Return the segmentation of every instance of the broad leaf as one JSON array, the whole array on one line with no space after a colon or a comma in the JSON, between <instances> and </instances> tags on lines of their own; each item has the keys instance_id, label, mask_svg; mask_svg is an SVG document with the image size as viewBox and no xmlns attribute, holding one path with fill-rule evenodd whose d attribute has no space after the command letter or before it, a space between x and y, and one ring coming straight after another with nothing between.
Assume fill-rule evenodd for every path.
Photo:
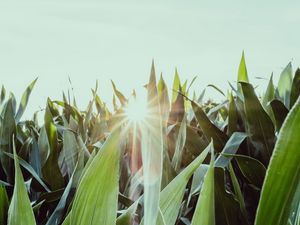
<instances>
[{"instance_id":1,"label":"broad leaf","mask_svg":"<svg viewBox=\"0 0 300 225\"><path fill-rule=\"evenodd\" d=\"M241 83L242 90L244 97L244 105L246 117L247 125L247 133L255 150L252 152L252 156L261 158L265 165L269 162L272 152L274 146L275 138L274 126L270 118L263 108L257 97L251 84L245 83Z\"/></svg>"},{"instance_id":2,"label":"broad leaf","mask_svg":"<svg viewBox=\"0 0 300 225\"><path fill-rule=\"evenodd\" d=\"M300 179L300 153L299 149L300 143L300 139L295 137L299 136L300 126L300 98L299 98L288 115L280 131L268 169L264 182L255 221L255 225L262 225L269 224L276 225L287 224L293 198L296 192Z\"/></svg>"},{"instance_id":3,"label":"broad leaf","mask_svg":"<svg viewBox=\"0 0 300 225\"><path fill-rule=\"evenodd\" d=\"M8 215L8 225L34 225L36 224L33 212L28 195L26 188L21 170L19 164L18 157L14 146L14 151L15 173L15 181L13 194L9 208Z\"/></svg>"},{"instance_id":4,"label":"broad leaf","mask_svg":"<svg viewBox=\"0 0 300 225\"><path fill-rule=\"evenodd\" d=\"M117 204L118 196L118 182L119 166L120 148L119 144L120 140L120 131L117 130L111 134L101 149L97 154L84 174L78 186L75 197L70 218L70 225L96 225L100 224L105 225L111 225L116 223Z\"/></svg>"}]
</instances>

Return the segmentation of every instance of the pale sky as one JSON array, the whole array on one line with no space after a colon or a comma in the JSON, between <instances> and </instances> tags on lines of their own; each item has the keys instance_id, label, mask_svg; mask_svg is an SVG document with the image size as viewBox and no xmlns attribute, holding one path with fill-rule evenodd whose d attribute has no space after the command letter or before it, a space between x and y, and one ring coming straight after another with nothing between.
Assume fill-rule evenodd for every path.
<instances>
[{"instance_id":1,"label":"pale sky","mask_svg":"<svg viewBox=\"0 0 300 225\"><path fill-rule=\"evenodd\" d=\"M99 94L109 105L112 98L110 79L114 80L118 88L128 96L133 88L139 90L148 80L150 70L151 60L155 60L157 74L163 73L165 79L171 88L175 67L177 67L182 80L198 77L193 86L199 95L206 85L212 83L225 90L229 88L227 81L235 82L242 50L245 50L248 72L253 83L265 86L267 81L254 79L258 76L268 78L273 71L276 80L288 62L292 61L294 69L300 65L300 1L195 1L170 1L135 1L131 0L121 1L110 0L102 1L75 0L59 1L25 1L8 3L0 0L0 82L19 99L25 88L35 77L40 77L31 96L25 118L30 118L34 111L45 106L46 98L60 99L62 91L69 89L68 75L72 81L76 98L82 110L91 98L91 88L95 86L95 82L98 78L100 87ZM210 88L208 95L216 98L220 95Z\"/></svg>"}]
</instances>

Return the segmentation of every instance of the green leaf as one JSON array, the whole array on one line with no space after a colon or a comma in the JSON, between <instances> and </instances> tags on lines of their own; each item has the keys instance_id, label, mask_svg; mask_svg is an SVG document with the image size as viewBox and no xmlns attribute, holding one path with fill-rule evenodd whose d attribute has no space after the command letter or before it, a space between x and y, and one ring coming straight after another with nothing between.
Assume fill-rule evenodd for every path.
<instances>
[{"instance_id":1,"label":"green leaf","mask_svg":"<svg viewBox=\"0 0 300 225\"><path fill-rule=\"evenodd\" d=\"M211 122L205 113L200 106L196 103L192 101L192 107L195 114L197 120L201 128L208 140L213 139L215 149L219 152L222 150L228 139L227 135L223 132L215 125Z\"/></svg>"},{"instance_id":2,"label":"green leaf","mask_svg":"<svg viewBox=\"0 0 300 225\"><path fill-rule=\"evenodd\" d=\"M73 173L77 162L79 147L77 143L76 138L73 132L69 130L64 130L63 133L63 147L64 159L67 166L67 171L70 178Z\"/></svg>"},{"instance_id":3,"label":"green leaf","mask_svg":"<svg viewBox=\"0 0 300 225\"><path fill-rule=\"evenodd\" d=\"M164 126L166 127L167 125L169 115L170 107L170 102L168 94L168 90L164 80L162 76L162 74L158 83L158 91L160 106L161 113L163 125Z\"/></svg>"},{"instance_id":4,"label":"green leaf","mask_svg":"<svg viewBox=\"0 0 300 225\"><path fill-rule=\"evenodd\" d=\"M238 150L240 146L247 136L248 135L242 132L236 132L232 134L230 138L227 142L222 151L219 157L216 159L215 164L216 167L219 167L223 168L228 167L228 166L230 162L231 158L223 156L225 155L223 154L235 154Z\"/></svg>"},{"instance_id":5,"label":"green leaf","mask_svg":"<svg viewBox=\"0 0 300 225\"><path fill-rule=\"evenodd\" d=\"M211 87L217 91L218 92L225 97L225 95L223 91L219 88L216 86L212 84L208 84L210 85L207 85L207 87Z\"/></svg>"},{"instance_id":6,"label":"green leaf","mask_svg":"<svg viewBox=\"0 0 300 225\"><path fill-rule=\"evenodd\" d=\"M191 225L214 225L215 223L215 207L214 202L215 204L214 193L214 159L213 146L211 149L211 160L210 165L206 174L204 178L204 180L201 191L199 196L194 214Z\"/></svg>"},{"instance_id":7,"label":"green leaf","mask_svg":"<svg viewBox=\"0 0 300 225\"><path fill-rule=\"evenodd\" d=\"M117 218L116 225L132 225L133 223L134 213L135 215L138 205L138 204L140 200L140 198L138 199L126 210L125 211L124 213Z\"/></svg>"},{"instance_id":8,"label":"green leaf","mask_svg":"<svg viewBox=\"0 0 300 225\"><path fill-rule=\"evenodd\" d=\"M27 192L22 173L20 168L17 154L15 148L15 146L13 146L14 155L15 167L15 181L13 194L9 208L8 215L8 225L34 225L36 224L35 219L33 212Z\"/></svg>"},{"instance_id":9,"label":"green leaf","mask_svg":"<svg viewBox=\"0 0 300 225\"><path fill-rule=\"evenodd\" d=\"M0 224L6 224L7 220L7 213L9 205L9 202L7 194L5 187L0 184Z\"/></svg>"},{"instance_id":10,"label":"green leaf","mask_svg":"<svg viewBox=\"0 0 300 225\"><path fill-rule=\"evenodd\" d=\"M50 192L49 188L47 186L42 180L35 170L32 168L31 164L28 163L24 160L18 156L16 157L18 157L18 161L19 165L20 165L29 172L44 189L48 192ZM9 153L5 153L7 152L3 153L12 159L16 158L15 157L13 154Z\"/></svg>"},{"instance_id":11,"label":"green leaf","mask_svg":"<svg viewBox=\"0 0 300 225\"><path fill-rule=\"evenodd\" d=\"M176 67L175 72L173 84L172 97L172 102L173 104L176 100L178 95L178 92L180 89L181 84L179 76L177 69Z\"/></svg>"},{"instance_id":12,"label":"green leaf","mask_svg":"<svg viewBox=\"0 0 300 225\"><path fill-rule=\"evenodd\" d=\"M58 143L58 138L57 129L55 125L54 124L52 115L50 109L50 100L48 100L48 104L47 105L44 119L45 121L45 127L47 135L48 142L50 150L50 153L45 164L42 169L42 173L45 180L50 184L51 188L51 189L56 190L61 188L64 186L64 182L58 163L59 152Z\"/></svg>"},{"instance_id":13,"label":"green leaf","mask_svg":"<svg viewBox=\"0 0 300 225\"><path fill-rule=\"evenodd\" d=\"M238 82L244 82L249 83L249 80L246 66L244 52L243 50L242 55L238 71Z\"/></svg>"},{"instance_id":14,"label":"green leaf","mask_svg":"<svg viewBox=\"0 0 300 225\"><path fill-rule=\"evenodd\" d=\"M125 106L126 105L128 101L124 96L116 87L115 83L111 80L111 81L115 95L117 96L122 106Z\"/></svg>"},{"instance_id":15,"label":"green leaf","mask_svg":"<svg viewBox=\"0 0 300 225\"><path fill-rule=\"evenodd\" d=\"M246 206L243 195L241 190L240 185L238 181L238 179L235 173L231 163L229 165L229 172L233 186L234 190L234 192L238 201L240 205L240 208L242 212L244 217L247 218L247 213Z\"/></svg>"},{"instance_id":16,"label":"green leaf","mask_svg":"<svg viewBox=\"0 0 300 225\"><path fill-rule=\"evenodd\" d=\"M273 82L273 72L272 74L269 81L267 88L262 100L262 105L272 120L273 121L275 121L274 117L273 112L269 104L275 97L275 88Z\"/></svg>"},{"instance_id":17,"label":"green leaf","mask_svg":"<svg viewBox=\"0 0 300 225\"><path fill-rule=\"evenodd\" d=\"M289 214L293 198L300 180L300 150L299 152L300 140L298 137L300 129L300 98L299 98L288 115L280 131L273 153L264 182L255 220L255 225L262 225L269 224L276 225L287 224Z\"/></svg>"},{"instance_id":18,"label":"green leaf","mask_svg":"<svg viewBox=\"0 0 300 225\"><path fill-rule=\"evenodd\" d=\"M228 127L227 132L229 136L232 135L233 132L237 131L238 127L238 117L237 108L232 93L230 93L229 98L228 115Z\"/></svg>"},{"instance_id":19,"label":"green leaf","mask_svg":"<svg viewBox=\"0 0 300 225\"><path fill-rule=\"evenodd\" d=\"M270 104L272 109L275 121L276 132L277 131L279 131L289 111L282 102L276 99L274 99Z\"/></svg>"},{"instance_id":20,"label":"green leaf","mask_svg":"<svg viewBox=\"0 0 300 225\"><path fill-rule=\"evenodd\" d=\"M0 105L4 102L6 94L6 90L4 86L2 85L0 97Z\"/></svg>"},{"instance_id":21,"label":"green leaf","mask_svg":"<svg viewBox=\"0 0 300 225\"><path fill-rule=\"evenodd\" d=\"M267 165L271 156L274 145L275 140L275 136L274 127L272 121L268 115L264 110L258 98L257 97L251 84L245 83L241 83L242 90L244 97L244 106L246 117L247 127L246 129L248 134L255 151L252 152L252 155L256 157L260 157L262 162Z\"/></svg>"},{"instance_id":22,"label":"green leaf","mask_svg":"<svg viewBox=\"0 0 300 225\"><path fill-rule=\"evenodd\" d=\"M118 196L118 192L119 188L118 183L120 149L119 142L120 144L120 131L116 130L111 134L93 160L81 179L76 192L71 214L70 223L72 225L112 225L116 223Z\"/></svg>"},{"instance_id":23,"label":"green leaf","mask_svg":"<svg viewBox=\"0 0 300 225\"><path fill-rule=\"evenodd\" d=\"M154 63L152 62L150 77L149 82L147 86L148 92L148 108L150 116L146 117L144 122L146 125L141 127L142 140L141 143L143 168L144 182L144 221L145 225L152 225L157 218L159 210L159 203L161 186L163 166L163 158L164 144L162 134L162 126L158 95L156 83L156 78L154 66Z\"/></svg>"},{"instance_id":24,"label":"green leaf","mask_svg":"<svg viewBox=\"0 0 300 225\"><path fill-rule=\"evenodd\" d=\"M290 108L292 108L292 107L295 103L300 94L300 69L299 67L296 71L295 75L293 79L291 90L290 101Z\"/></svg>"},{"instance_id":25,"label":"green leaf","mask_svg":"<svg viewBox=\"0 0 300 225\"><path fill-rule=\"evenodd\" d=\"M74 181L73 180L74 175L77 167L75 167L75 169L72 175L71 176L67 186L66 186L62 195L56 207L51 215L47 221L46 225L56 225L60 224L63 214L63 212L65 208L67 203L67 199L69 195L70 191Z\"/></svg>"},{"instance_id":26,"label":"green leaf","mask_svg":"<svg viewBox=\"0 0 300 225\"><path fill-rule=\"evenodd\" d=\"M264 165L260 162L254 158L247 156L243 155L239 155L235 154L236 155L229 154L227 155L225 156L234 157L237 162L240 169L242 173L250 183L254 185L258 188L261 188L263 183L266 172L266 169Z\"/></svg>"},{"instance_id":27,"label":"green leaf","mask_svg":"<svg viewBox=\"0 0 300 225\"><path fill-rule=\"evenodd\" d=\"M177 136L176 142L174 155L172 159L172 165L175 170L178 173L180 171L182 156L185 144L186 138L186 129L187 131L186 124L186 119L184 118L181 123L178 135Z\"/></svg>"},{"instance_id":28,"label":"green leaf","mask_svg":"<svg viewBox=\"0 0 300 225\"><path fill-rule=\"evenodd\" d=\"M160 203L160 207L164 220L167 225L174 225L178 216L179 211L180 207L184 194L186 186L190 178L195 171L205 159L210 150L211 152L212 142L203 152L178 175L162 190L161 194ZM162 221L158 220L156 225L163 225Z\"/></svg>"},{"instance_id":29,"label":"green leaf","mask_svg":"<svg viewBox=\"0 0 300 225\"><path fill-rule=\"evenodd\" d=\"M292 68L291 61L284 69L281 74L278 83L277 92L277 96L284 104L287 108L290 106L290 98L292 83Z\"/></svg>"},{"instance_id":30,"label":"green leaf","mask_svg":"<svg viewBox=\"0 0 300 225\"><path fill-rule=\"evenodd\" d=\"M9 153L13 153L12 146L12 136L16 129L16 122L14 116L13 104L13 100L11 97L7 102L2 112L4 113L3 116L3 120L1 120L0 133L0 157L2 166L5 173L8 181L10 184L13 179L12 174L13 165L13 161L12 159L8 159L5 155L3 155L1 151L7 152Z\"/></svg>"},{"instance_id":31,"label":"green leaf","mask_svg":"<svg viewBox=\"0 0 300 225\"><path fill-rule=\"evenodd\" d=\"M25 110L28 103L29 98L33 88L34 88L34 86L37 80L37 77L26 89L22 96L20 104L17 112L16 117L15 116L17 123L20 120Z\"/></svg>"},{"instance_id":32,"label":"green leaf","mask_svg":"<svg viewBox=\"0 0 300 225\"><path fill-rule=\"evenodd\" d=\"M247 224L246 220L244 217L242 212L238 201L236 201L235 196L225 188L225 172L223 168L215 167L215 196L216 224L229 225L236 225Z\"/></svg>"}]
</instances>

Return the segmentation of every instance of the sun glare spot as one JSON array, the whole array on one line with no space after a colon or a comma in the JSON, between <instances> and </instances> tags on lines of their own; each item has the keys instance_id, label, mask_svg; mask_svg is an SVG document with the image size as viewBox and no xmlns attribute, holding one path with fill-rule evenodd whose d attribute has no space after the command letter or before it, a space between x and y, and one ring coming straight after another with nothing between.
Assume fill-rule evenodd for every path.
<instances>
[{"instance_id":1,"label":"sun glare spot","mask_svg":"<svg viewBox=\"0 0 300 225\"><path fill-rule=\"evenodd\" d=\"M146 117L148 116L149 112L148 108L147 103L146 101L142 101L137 99L131 99L125 109L125 114L127 119L131 122L139 123L145 120Z\"/></svg>"}]
</instances>

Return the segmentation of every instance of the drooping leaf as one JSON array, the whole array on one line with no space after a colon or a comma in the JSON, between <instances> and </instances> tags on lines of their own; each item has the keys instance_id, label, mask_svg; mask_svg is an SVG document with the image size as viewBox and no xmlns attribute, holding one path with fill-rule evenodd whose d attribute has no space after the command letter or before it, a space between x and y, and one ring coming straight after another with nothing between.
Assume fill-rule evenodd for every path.
<instances>
[{"instance_id":1,"label":"drooping leaf","mask_svg":"<svg viewBox=\"0 0 300 225\"><path fill-rule=\"evenodd\" d=\"M8 215L8 225L34 225L36 224L35 219L33 212L28 195L24 181L22 173L20 168L17 154L14 145L13 147L14 154L15 170L15 181L13 194L9 208Z\"/></svg>"},{"instance_id":2,"label":"drooping leaf","mask_svg":"<svg viewBox=\"0 0 300 225\"><path fill-rule=\"evenodd\" d=\"M248 156L236 154L222 154L226 157L234 157L237 162L240 169L242 173L250 183L258 188L261 188L266 172L266 169L264 165L260 162L254 158Z\"/></svg>"},{"instance_id":3,"label":"drooping leaf","mask_svg":"<svg viewBox=\"0 0 300 225\"><path fill-rule=\"evenodd\" d=\"M273 125L272 121L268 115L264 110L255 93L253 88L251 84L245 83L241 83L242 90L244 97L244 107L246 116L247 126L247 133L255 150L251 154L255 157L260 157L266 166L271 156L274 145L275 139L274 125Z\"/></svg>"},{"instance_id":4,"label":"drooping leaf","mask_svg":"<svg viewBox=\"0 0 300 225\"><path fill-rule=\"evenodd\" d=\"M234 133L233 133L229 140L227 142L222 151L220 155L215 161L215 166L223 168L228 167L228 166L230 162L231 158L223 156L225 155L223 154L235 154L238 150L241 144L245 139L247 136L248 135L242 132L236 132Z\"/></svg>"},{"instance_id":5,"label":"drooping leaf","mask_svg":"<svg viewBox=\"0 0 300 225\"><path fill-rule=\"evenodd\" d=\"M223 91L219 88L216 86L212 84L208 84L210 85L207 85L207 87L210 87L214 89L218 92L225 97L225 95Z\"/></svg>"},{"instance_id":6,"label":"drooping leaf","mask_svg":"<svg viewBox=\"0 0 300 225\"><path fill-rule=\"evenodd\" d=\"M36 179L41 186L48 192L50 192L49 188L47 186L42 180L41 178L28 162L27 162L18 156L15 156L18 157L18 161L19 165L20 165L30 173L34 179ZM7 156L12 159L16 158L15 157L14 155L10 153L3 153Z\"/></svg>"},{"instance_id":7,"label":"drooping leaf","mask_svg":"<svg viewBox=\"0 0 300 225\"><path fill-rule=\"evenodd\" d=\"M120 131L116 129L110 136L97 154L84 174L78 186L72 208L70 219L70 225L95 225L99 224L108 225L116 224L117 203L118 193L118 186L119 160L120 148L119 144L120 140Z\"/></svg>"},{"instance_id":8,"label":"drooping leaf","mask_svg":"<svg viewBox=\"0 0 300 225\"><path fill-rule=\"evenodd\" d=\"M255 220L255 225L271 224L276 225L287 224L288 219L291 208L292 200L296 192L300 179L300 150L299 152L300 139L295 136L299 134L300 128L300 98L299 98L288 115L280 131L267 172L264 182Z\"/></svg>"},{"instance_id":9,"label":"drooping leaf","mask_svg":"<svg viewBox=\"0 0 300 225\"><path fill-rule=\"evenodd\" d=\"M197 120L201 128L208 140L213 139L214 143L214 148L215 146L216 151L220 152L226 143L228 139L227 135L223 132L215 125L211 122L205 113L199 105L192 101L192 106Z\"/></svg>"}]
</instances>

